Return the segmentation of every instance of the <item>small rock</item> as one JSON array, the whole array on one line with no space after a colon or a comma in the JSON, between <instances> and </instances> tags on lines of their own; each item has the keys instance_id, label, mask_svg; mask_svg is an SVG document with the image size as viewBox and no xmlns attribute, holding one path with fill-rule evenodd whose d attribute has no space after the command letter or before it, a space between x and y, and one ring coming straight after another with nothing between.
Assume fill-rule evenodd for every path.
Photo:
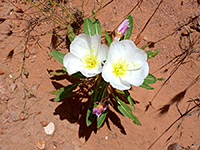
<instances>
[{"instance_id":1,"label":"small rock","mask_svg":"<svg viewBox=\"0 0 200 150\"><path fill-rule=\"evenodd\" d=\"M25 118L24 114L21 113L19 116L20 121L21 120L25 120Z\"/></svg>"},{"instance_id":2,"label":"small rock","mask_svg":"<svg viewBox=\"0 0 200 150\"><path fill-rule=\"evenodd\" d=\"M184 31L180 34L183 36L189 36L189 32L188 31Z\"/></svg>"},{"instance_id":3,"label":"small rock","mask_svg":"<svg viewBox=\"0 0 200 150\"><path fill-rule=\"evenodd\" d=\"M3 134L3 128L0 128L0 134Z\"/></svg>"},{"instance_id":4,"label":"small rock","mask_svg":"<svg viewBox=\"0 0 200 150\"><path fill-rule=\"evenodd\" d=\"M11 92L13 92L17 87L18 86L14 83L13 82L10 86Z\"/></svg>"},{"instance_id":5,"label":"small rock","mask_svg":"<svg viewBox=\"0 0 200 150\"><path fill-rule=\"evenodd\" d=\"M41 85L37 84L33 84L31 89L33 90L31 91L36 91L39 87Z\"/></svg>"},{"instance_id":6,"label":"small rock","mask_svg":"<svg viewBox=\"0 0 200 150\"><path fill-rule=\"evenodd\" d=\"M105 136L105 140L108 140L108 136Z\"/></svg>"},{"instance_id":7,"label":"small rock","mask_svg":"<svg viewBox=\"0 0 200 150\"><path fill-rule=\"evenodd\" d=\"M7 88L5 84L1 83L0 84L0 93L1 95L5 94Z\"/></svg>"},{"instance_id":8,"label":"small rock","mask_svg":"<svg viewBox=\"0 0 200 150\"><path fill-rule=\"evenodd\" d=\"M179 150L179 143L172 143L174 144L170 144L167 149L168 150Z\"/></svg>"},{"instance_id":9,"label":"small rock","mask_svg":"<svg viewBox=\"0 0 200 150\"><path fill-rule=\"evenodd\" d=\"M47 135L53 135L53 134L55 130L55 126L53 122L50 122L45 128L44 126L44 130Z\"/></svg>"},{"instance_id":10,"label":"small rock","mask_svg":"<svg viewBox=\"0 0 200 150\"><path fill-rule=\"evenodd\" d=\"M57 147L57 142L53 141L52 142L53 148L56 149Z\"/></svg>"},{"instance_id":11,"label":"small rock","mask_svg":"<svg viewBox=\"0 0 200 150\"><path fill-rule=\"evenodd\" d=\"M0 75L3 75L4 73L4 71L0 69Z\"/></svg>"},{"instance_id":12,"label":"small rock","mask_svg":"<svg viewBox=\"0 0 200 150\"><path fill-rule=\"evenodd\" d=\"M46 121L42 121L40 122L43 127L46 127L48 125Z\"/></svg>"},{"instance_id":13,"label":"small rock","mask_svg":"<svg viewBox=\"0 0 200 150\"><path fill-rule=\"evenodd\" d=\"M8 101L9 99L9 97L4 95L1 97L2 102L3 101Z\"/></svg>"},{"instance_id":14,"label":"small rock","mask_svg":"<svg viewBox=\"0 0 200 150\"><path fill-rule=\"evenodd\" d=\"M38 149L43 150L45 149L46 145L46 141L44 140L40 140L39 142L38 140L37 147Z\"/></svg>"},{"instance_id":15,"label":"small rock","mask_svg":"<svg viewBox=\"0 0 200 150\"><path fill-rule=\"evenodd\" d=\"M11 119L15 122L19 120L20 119L18 114L16 113L18 112L13 111L9 114L11 114Z\"/></svg>"},{"instance_id":16,"label":"small rock","mask_svg":"<svg viewBox=\"0 0 200 150\"><path fill-rule=\"evenodd\" d=\"M35 61L36 55L34 55L32 59L29 61L32 63Z\"/></svg>"}]
</instances>

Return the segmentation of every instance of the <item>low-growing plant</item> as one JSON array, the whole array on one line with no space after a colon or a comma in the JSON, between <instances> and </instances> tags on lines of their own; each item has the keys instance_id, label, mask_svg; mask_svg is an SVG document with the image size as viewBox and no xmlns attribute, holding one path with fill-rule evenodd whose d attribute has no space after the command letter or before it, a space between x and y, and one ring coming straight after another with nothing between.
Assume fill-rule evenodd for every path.
<instances>
[{"instance_id":1,"label":"low-growing plant","mask_svg":"<svg viewBox=\"0 0 200 150\"><path fill-rule=\"evenodd\" d=\"M51 93L56 95L55 102L62 100L69 96L75 89L79 89L81 85L86 85L87 89L86 91L90 97L88 98L89 104L86 117L86 123L89 127L96 119L97 128L101 127L109 111L110 107L117 109L124 115L133 120L134 124L141 125L141 123L138 118L134 115L132 110L135 110L134 101L131 96L129 90L134 86L138 86L150 90L155 89L149 85L154 83L158 80L162 80L162 78L157 78L149 73L149 67L147 60L157 55L160 50L153 50L143 51L148 45L143 46L142 48L138 48L133 41L129 40L132 34L133 24L133 19L131 15L118 27L114 41L105 29L105 37L108 45L101 44L101 30L102 32L100 21L93 16L93 19L87 18L84 19L83 28L84 34L75 35L72 30L68 36L71 41L69 53L65 54L55 50L52 50L50 55L56 58L59 62L63 64L62 68L63 72L52 72L52 75L61 75L68 74L80 80L56 91L52 91ZM129 103L131 107L127 106L127 102Z\"/></svg>"}]
</instances>

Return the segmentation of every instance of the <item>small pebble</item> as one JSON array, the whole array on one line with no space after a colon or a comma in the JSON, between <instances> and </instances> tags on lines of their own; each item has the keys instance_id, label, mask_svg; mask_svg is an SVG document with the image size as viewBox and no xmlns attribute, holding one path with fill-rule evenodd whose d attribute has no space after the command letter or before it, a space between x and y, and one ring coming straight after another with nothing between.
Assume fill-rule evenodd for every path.
<instances>
[{"instance_id":1,"label":"small pebble","mask_svg":"<svg viewBox=\"0 0 200 150\"><path fill-rule=\"evenodd\" d=\"M48 125L46 121L42 121L40 122L43 127L46 127Z\"/></svg>"},{"instance_id":2,"label":"small pebble","mask_svg":"<svg viewBox=\"0 0 200 150\"><path fill-rule=\"evenodd\" d=\"M44 140L40 140L39 142L38 140L37 147L38 149L43 150L45 149L46 145L46 141Z\"/></svg>"},{"instance_id":3,"label":"small pebble","mask_svg":"<svg viewBox=\"0 0 200 150\"><path fill-rule=\"evenodd\" d=\"M47 135L53 135L53 134L55 130L55 126L53 122L50 122L45 128L44 126L44 130Z\"/></svg>"},{"instance_id":4,"label":"small pebble","mask_svg":"<svg viewBox=\"0 0 200 150\"><path fill-rule=\"evenodd\" d=\"M172 143L174 144L170 144L167 149L168 150L179 150L179 143Z\"/></svg>"},{"instance_id":5,"label":"small pebble","mask_svg":"<svg viewBox=\"0 0 200 150\"><path fill-rule=\"evenodd\" d=\"M36 91L39 87L41 85L37 84L33 84L31 89L33 90L31 91Z\"/></svg>"},{"instance_id":6,"label":"small pebble","mask_svg":"<svg viewBox=\"0 0 200 150\"><path fill-rule=\"evenodd\" d=\"M105 140L108 140L108 136L105 136Z\"/></svg>"},{"instance_id":7,"label":"small pebble","mask_svg":"<svg viewBox=\"0 0 200 150\"><path fill-rule=\"evenodd\" d=\"M20 114L19 116L20 120L25 120L25 118L24 114Z\"/></svg>"},{"instance_id":8,"label":"small pebble","mask_svg":"<svg viewBox=\"0 0 200 150\"><path fill-rule=\"evenodd\" d=\"M1 97L2 102L3 101L8 101L9 99L9 97L4 95Z\"/></svg>"},{"instance_id":9,"label":"small pebble","mask_svg":"<svg viewBox=\"0 0 200 150\"><path fill-rule=\"evenodd\" d=\"M13 82L10 86L11 91L13 92L17 87L18 86L14 83Z\"/></svg>"},{"instance_id":10,"label":"small pebble","mask_svg":"<svg viewBox=\"0 0 200 150\"><path fill-rule=\"evenodd\" d=\"M34 55L32 59L30 61L31 63L35 62L36 55Z\"/></svg>"},{"instance_id":11,"label":"small pebble","mask_svg":"<svg viewBox=\"0 0 200 150\"><path fill-rule=\"evenodd\" d=\"M0 69L0 75L3 75L4 73L4 71Z\"/></svg>"},{"instance_id":12,"label":"small pebble","mask_svg":"<svg viewBox=\"0 0 200 150\"><path fill-rule=\"evenodd\" d=\"M15 122L19 120L20 119L18 114L14 111L13 111L9 114L11 114L11 119Z\"/></svg>"},{"instance_id":13,"label":"small pebble","mask_svg":"<svg viewBox=\"0 0 200 150\"><path fill-rule=\"evenodd\" d=\"M183 36L188 36L190 34L186 31L184 31L180 34Z\"/></svg>"}]
</instances>

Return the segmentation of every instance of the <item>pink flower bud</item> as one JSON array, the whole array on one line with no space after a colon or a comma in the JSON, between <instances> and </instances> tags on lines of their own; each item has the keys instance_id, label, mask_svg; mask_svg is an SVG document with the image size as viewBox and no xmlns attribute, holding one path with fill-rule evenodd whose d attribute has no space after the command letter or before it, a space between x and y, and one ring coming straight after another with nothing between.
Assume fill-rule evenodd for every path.
<instances>
[{"instance_id":1,"label":"pink flower bud","mask_svg":"<svg viewBox=\"0 0 200 150\"><path fill-rule=\"evenodd\" d=\"M118 40L119 41L122 36L125 35L126 32L129 27L129 20L127 19L123 21L118 28L117 31L116 35L115 40Z\"/></svg>"},{"instance_id":2,"label":"pink flower bud","mask_svg":"<svg viewBox=\"0 0 200 150\"><path fill-rule=\"evenodd\" d=\"M117 30L119 32L123 35L124 35L129 27L129 20L127 19L123 21L120 25Z\"/></svg>"}]
</instances>

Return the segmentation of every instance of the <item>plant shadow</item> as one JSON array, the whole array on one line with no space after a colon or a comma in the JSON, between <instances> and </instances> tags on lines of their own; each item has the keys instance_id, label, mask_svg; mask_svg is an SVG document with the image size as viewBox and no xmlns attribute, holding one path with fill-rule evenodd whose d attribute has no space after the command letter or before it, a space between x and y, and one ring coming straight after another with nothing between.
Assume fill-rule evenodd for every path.
<instances>
[{"instance_id":1,"label":"plant shadow","mask_svg":"<svg viewBox=\"0 0 200 150\"><path fill-rule=\"evenodd\" d=\"M190 88L200 79L200 75L198 75L188 86L186 89L176 95L170 100L168 104L165 105L158 110L159 111L159 115L162 116L162 115L167 113L169 110L171 106L171 105L176 104L176 105L182 101L184 99L185 95L189 88Z\"/></svg>"},{"instance_id":2,"label":"plant shadow","mask_svg":"<svg viewBox=\"0 0 200 150\"><path fill-rule=\"evenodd\" d=\"M83 86L79 86L79 88L75 89L71 94L64 99L59 101L58 103L60 103L56 108L53 114L59 116L60 120L66 120L73 124L76 123L79 125L79 129L78 134L79 138L84 138L87 142L93 132L96 134L98 129L96 121L92 121L94 122L89 126L86 125L86 117L88 108L92 97L89 95L88 88L87 86L81 85ZM109 129L110 130L111 130L110 126L110 122L117 127L118 127L121 133L126 135L126 132L123 126L122 126L120 118L112 111L108 108L108 113L104 122L101 127L103 127L105 123ZM64 87L63 85L55 81L55 80L59 81L61 79L58 77L53 77L49 78L53 80L52 83L56 90L61 88ZM73 77L67 75L66 74L65 79L69 79L71 83L73 83L77 82L77 79L73 79ZM53 98L50 101L54 102ZM64 76L60 77L63 78L63 77Z\"/></svg>"}]
</instances>

